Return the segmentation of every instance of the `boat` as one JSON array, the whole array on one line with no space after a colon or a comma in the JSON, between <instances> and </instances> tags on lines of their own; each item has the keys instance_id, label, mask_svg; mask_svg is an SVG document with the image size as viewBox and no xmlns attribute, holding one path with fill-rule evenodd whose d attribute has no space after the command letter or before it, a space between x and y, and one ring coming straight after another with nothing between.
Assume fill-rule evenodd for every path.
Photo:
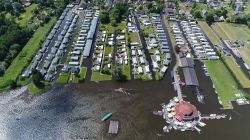
<instances>
[{"instance_id":1,"label":"boat","mask_svg":"<svg viewBox=\"0 0 250 140\"><path fill-rule=\"evenodd\" d=\"M198 122L198 124L202 127L206 125L204 122Z\"/></svg>"},{"instance_id":2,"label":"boat","mask_svg":"<svg viewBox=\"0 0 250 140\"><path fill-rule=\"evenodd\" d=\"M111 112L108 113L100 120L104 121L111 117L113 113Z\"/></svg>"},{"instance_id":3,"label":"boat","mask_svg":"<svg viewBox=\"0 0 250 140\"><path fill-rule=\"evenodd\" d=\"M229 120L231 120L233 118L230 116Z\"/></svg>"}]
</instances>

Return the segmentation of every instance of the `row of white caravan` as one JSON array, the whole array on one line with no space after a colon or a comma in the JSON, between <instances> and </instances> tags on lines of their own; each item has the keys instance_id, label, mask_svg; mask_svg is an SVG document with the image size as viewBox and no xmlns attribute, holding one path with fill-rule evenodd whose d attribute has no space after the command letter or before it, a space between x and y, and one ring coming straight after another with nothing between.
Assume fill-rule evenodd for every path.
<instances>
[{"instance_id":1,"label":"row of white caravan","mask_svg":"<svg viewBox=\"0 0 250 140\"><path fill-rule=\"evenodd\" d=\"M218 55L217 54L213 48L209 43L201 29L198 26L195 21L181 21L180 24L190 44L193 49L196 56L200 59L208 59L210 60L219 59Z\"/></svg>"},{"instance_id":2,"label":"row of white caravan","mask_svg":"<svg viewBox=\"0 0 250 140\"><path fill-rule=\"evenodd\" d=\"M149 67L149 64L147 60L146 61L146 57L142 47L138 42L132 42L131 45L131 59L132 65L131 63L132 67L133 65L132 74L137 75L148 75L150 78L151 74Z\"/></svg>"},{"instance_id":3,"label":"row of white caravan","mask_svg":"<svg viewBox=\"0 0 250 140\"><path fill-rule=\"evenodd\" d=\"M97 24L99 13L99 11L86 10L85 12L86 12L85 16L83 20L83 23L79 32L79 35L76 42L75 41L74 48L71 50L70 55L70 60L69 65L71 66L78 67L82 64L81 63L82 58L85 54L87 50L88 52L87 56L89 56L91 50L93 39L95 32ZM91 33L91 37L92 41L90 43L88 40Z\"/></svg>"},{"instance_id":4,"label":"row of white caravan","mask_svg":"<svg viewBox=\"0 0 250 140\"><path fill-rule=\"evenodd\" d=\"M128 49L126 45L126 43L125 30L123 30L119 33L118 34L116 38L118 43L117 42L118 46L117 44L117 50L116 61L117 61L119 65L124 65L122 64L129 65L129 62Z\"/></svg>"}]
</instances>

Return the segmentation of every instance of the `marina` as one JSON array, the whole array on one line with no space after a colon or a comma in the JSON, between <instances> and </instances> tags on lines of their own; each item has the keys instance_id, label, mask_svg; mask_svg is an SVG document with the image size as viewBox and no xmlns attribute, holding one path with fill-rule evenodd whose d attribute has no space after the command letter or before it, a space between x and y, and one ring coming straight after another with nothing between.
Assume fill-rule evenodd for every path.
<instances>
[{"instance_id":1,"label":"marina","mask_svg":"<svg viewBox=\"0 0 250 140\"><path fill-rule=\"evenodd\" d=\"M200 134L201 130L198 126L202 127L206 125L203 121L202 123L203 120L216 119L225 119L227 115L223 114L221 115L211 114L207 116L205 114L204 116L199 112L195 106L188 102L181 100L180 101L177 97L173 97L168 104L163 104L162 106L162 110L153 112L154 115L157 115L162 116L165 121L167 125L164 126L163 129L164 132L168 132L172 129L180 131L196 131Z\"/></svg>"}]
</instances>

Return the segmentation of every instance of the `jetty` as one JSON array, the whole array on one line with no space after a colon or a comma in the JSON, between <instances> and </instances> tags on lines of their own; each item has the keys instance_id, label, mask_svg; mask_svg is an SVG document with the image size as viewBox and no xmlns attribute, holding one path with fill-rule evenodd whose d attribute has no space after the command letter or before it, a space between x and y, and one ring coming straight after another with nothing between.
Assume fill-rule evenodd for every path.
<instances>
[{"instance_id":1,"label":"jetty","mask_svg":"<svg viewBox=\"0 0 250 140\"><path fill-rule=\"evenodd\" d=\"M211 120L218 119L222 119L226 118L227 115L224 114L220 115L215 114L211 114L209 115L205 116L207 115L203 116L201 116L201 120Z\"/></svg>"},{"instance_id":2,"label":"jetty","mask_svg":"<svg viewBox=\"0 0 250 140\"><path fill-rule=\"evenodd\" d=\"M110 123L108 133L111 134L117 134L118 132L119 126L119 122L117 121L110 121Z\"/></svg>"}]
</instances>

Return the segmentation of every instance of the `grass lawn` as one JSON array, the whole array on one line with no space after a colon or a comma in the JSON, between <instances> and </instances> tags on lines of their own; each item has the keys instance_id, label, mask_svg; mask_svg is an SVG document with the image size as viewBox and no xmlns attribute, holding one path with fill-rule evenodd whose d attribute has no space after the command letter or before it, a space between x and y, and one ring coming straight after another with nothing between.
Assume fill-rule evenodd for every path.
<instances>
[{"instance_id":1,"label":"grass lawn","mask_svg":"<svg viewBox=\"0 0 250 140\"><path fill-rule=\"evenodd\" d=\"M150 81L152 79L148 78L150 77L143 74L139 74L141 75L135 75L135 78L138 79L142 80L143 81Z\"/></svg>"},{"instance_id":2,"label":"grass lawn","mask_svg":"<svg viewBox=\"0 0 250 140\"><path fill-rule=\"evenodd\" d=\"M162 78L160 74L160 72L155 72L155 78L156 80L160 80Z\"/></svg>"},{"instance_id":3,"label":"grass lawn","mask_svg":"<svg viewBox=\"0 0 250 140\"><path fill-rule=\"evenodd\" d=\"M104 55L107 55L112 54L113 50L113 47L105 47Z\"/></svg>"},{"instance_id":4,"label":"grass lawn","mask_svg":"<svg viewBox=\"0 0 250 140\"><path fill-rule=\"evenodd\" d=\"M131 69L130 71L130 66L129 65L125 65L124 63L123 68L123 74L126 75L127 79L130 80L131 78L131 74L130 73Z\"/></svg>"},{"instance_id":5,"label":"grass lawn","mask_svg":"<svg viewBox=\"0 0 250 140\"><path fill-rule=\"evenodd\" d=\"M250 12L250 3L249 3L247 4L246 5L246 10L244 12L249 14Z\"/></svg>"},{"instance_id":6,"label":"grass lawn","mask_svg":"<svg viewBox=\"0 0 250 140\"><path fill-rule=\"evenodd\" d=\"M139 37L137 32L129 32L129 36L132 44L132 42L136 42L140 43Z\"/></svg>"},{"instance_id":7,"label":"grass lawn","mask_svg":"<svg viewBox=\"0 0 250 140\"><path fill-rule=\"evenodd\" d=\"M107 24L102 24L107 27L106 28L108 34L112 34L117 30L124 30L126 27L126 23L127 22L123 21L122 22L117 24L116 26L112 26L111 23Z\"/></svg>"},{"instance_id":8,"label":"grass lawn","mask_svg":"<svg viewBox=\"0 0 250 140\"><path fill-rule=\"evenodd\" d=\"M58 78L56 79L56 83L64 84L68 83L69 78L70 74L71 73L68 73L62 72Z\"/></svg>"},{"instance_id":9,"label":"grass lawn","mask_svg":"<svg viewBox=\"0 0 250 140\"><path fill-rule=\"evenodd\" d=\"M198 21L198 23L208 37L214 45L216 45L220 46L220 42L216 35L215 35L209 25L204 21Z\"/></svg>"},{"instance_id":10,"label":"grass lawn","mask_svg":"<svg viewBox=\"0 0 250 140\"><path fill-rule=\"evenodd\" d=\"M30 19L30 17L31 19L33 15L32 10L33 10L39 5L35 4L32 4L32 5L26 8L25 7L25 12L21 14L20 18L21 17L22 18L19 22L19 23L21 26L25 26L26 24Z\"/></svg>"},{"instance_id":11,"label":"grass lawn","mask_svg":"<svg viewBox=\"0 0 250 140\"><path fill-rule=\"evenodd\" d=\"M179 2L179 7L185 11L186 12L190 12L192 10L190 8L185 6L183 2Z\"/></svg>"},{"instance_id":12,"label":"grass lawn","mask_svg":"<svg viewBox=\"0 0 250 140\"><path fill-rule=\"evenodd\" d=\"M31 84L30 84L28 88L28 92L32 95L34 95L44 92L45 90L49 85L50 84L44 83L44 87L42 88L40 88L36 87L33 83Z\"/></svg>"},{"instance_id":13,"label":"grass lawn","mask_svg":"<svg viewBox=\"0 0 250 140\"><path fill-rule=\"evenodd\" d=\"M225 34L221 36L224 40L225 37L225 39L236 40L234 39L238 40L247 41L249 40L250 42L250 30L246 25L236 24L229 23L223 22L219 22L215 24L216 28L216 29L220 29L218 31L219 34ZM219 33L220 32L222 33Z\"/></svg>"},{"instance_id":14,"label":"grass lawn","mask_svg":"<svg viewBox=\"0 0 250 140\"><path fill-rule=\"evenodd\" d=\"M229 37L225 34L224 30L221 30L223 29L219 26L220 25L216 23L212 25L212 27L223 40L229 40Z\"/></svg>"},{"instance_id":15,"label":"grass lawn","mask_svg":"<svg viewBox=\"0 0 250 140\"><path fill-rule=\"evenodd\" d=\"M205 63L207 67L212 80L218 95L220 98L222 102L224 108L228 108L229 106L228 102L229 100L233 100L235 99L235 95L233 94L241 92L237 87L237 84L233 77L229 71L226 67L221 61L222 60L215 60L209 61L208 59Z\"/></svg>"},{"instance_id":16,"label":"grass lawn","mask_svg":"<svg viewBox=\"0 0 250 140\"><path fill-rule=\"evenodd\" d=\"M105 81L112 80L112 76L111 75L103 74L102 74L98 71L93 71L91 77L91 81Z\"/></svg>"},{"instance_id":17,"label":"grass lawn","mask_svg":"<svg viewBox=\"0 0 250 140\"><path fill-rule=\"evenodd\" d=\"M242 57L246 64L250 67L250 47L246 47L248 48L240 48L238 49Z\"/></svg>"},{"instance_id":18,"label":"grass lawn","mask_svg":"<svg viewBox=\"0 0 250 140\"><path fill-rule=\"evenodd\" d=\"M243 88L249 88L250 86L250 80L245 74L241 68L241 67L236 64L238 63L236 63L234 58L231 56L227 57L224 57L225 61L230 68L233 73L239 82L241 84Z\"/></svg>"},{"instance_id":19,"label":"grass lawn","mask_svg":"<svg viewBox=\"0 0 250 140\"><path fill-rule=\"evenodd\" d=\"M0 77L0 89L4 89L8 87L11 80L16 80L21 73L22 71L28 64L38 50L40 46L40 41L43 41L46 37L48 33L56 21L56 18L52 18L49 23L44 25L43 27L39 27L37 31L35 32L33 36L28 42L23 49L19 54L13 61L9 67L6 71L3 77Z\"/></svg>"},{"instance_id":20,"label":"grass lawn","mask_svg":"<svg viewBox=\"0 0 250 140\"><path fill-rule=\"evenodd\" d=\"M74 76L73 81L74 83L78 83L82 81L84 81L86 75L87 69L86 67L81 67L79 76Z\"/></svg>"}]
</instances>

